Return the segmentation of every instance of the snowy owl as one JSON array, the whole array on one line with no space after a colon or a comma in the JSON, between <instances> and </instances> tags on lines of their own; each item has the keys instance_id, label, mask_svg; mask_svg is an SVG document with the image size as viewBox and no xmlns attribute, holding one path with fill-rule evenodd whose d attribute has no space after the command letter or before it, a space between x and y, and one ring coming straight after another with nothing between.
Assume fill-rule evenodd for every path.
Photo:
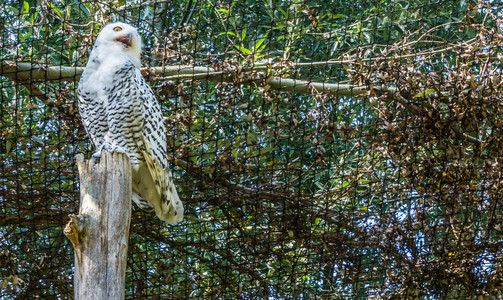
<instances>
[{"instance_id":1,"label":"snowy owl","mask_svg":"<svg viewBox=\"0 0 503 300\"><path fill-rule=\"evenodd\" d=\"M87 64L80 80L78 89L79 111L86 131L97 151L93 156L99 157L103 149L110 151L123 152L129 157L132 168L132 200L141 208L146 209L153 208L158 218L172 224L182 220L184 209L176 190L171 172L168 165L167 152L166 131L160 106L153 92L140 73L140 58L142 42L137 30L128 24L120 23L113 23L105 26L99 33Z\"/></svg>"}]
</instances>

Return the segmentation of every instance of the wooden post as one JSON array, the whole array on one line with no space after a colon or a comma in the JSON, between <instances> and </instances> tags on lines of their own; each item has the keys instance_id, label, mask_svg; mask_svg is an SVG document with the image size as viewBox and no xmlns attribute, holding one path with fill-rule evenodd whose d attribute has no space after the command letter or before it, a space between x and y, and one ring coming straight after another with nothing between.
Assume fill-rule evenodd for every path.
<instances>
[{"instance_id":1,"label":"wooden post","mask_svg":"<svg viewBox=\"0 0 503 300\"><path fill-rule=\"evenodd\" d=\"M75 255L74 295L76 300L101 299L125 299L125 278L131 209L131 195L132 191L131 166L128 158L125 154L107 152L103 151L101 159L84 160L84 156L80 154L76 156L80 178L80 189L81 201L78 215L70 215L70 220L64 230L65 235L71 240L74 247Z\"/></svg>"}]
</instances>

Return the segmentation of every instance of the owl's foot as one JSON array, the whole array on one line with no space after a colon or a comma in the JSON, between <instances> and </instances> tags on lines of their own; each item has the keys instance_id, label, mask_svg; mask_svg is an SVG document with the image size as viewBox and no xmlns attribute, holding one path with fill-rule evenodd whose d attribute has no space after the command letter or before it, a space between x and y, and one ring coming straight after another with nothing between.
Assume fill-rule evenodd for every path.
<instances>
[{"instance_id":1,"label":"owl's foot","mask_svg":"<svg viewBox=\"0 0 503 300\"><path fill-rule=\"evenodd\" d=\"M109 144L105 143L101 148L101 151L105 150L111 152L123 153L126 154L126 152L122 147L115 144Z\"/></svg>"},{"instance_id":2,"label":"owl's foot","mask_svg":"<svg viewBox=\"0 0 503 300\"><path fill-rule=\"evenodd\" d=\"M140 209L148 211L153 211L153 209L150 203L144 199L137 193L134 190L132 193L132 199L133 201Z\"/></svg>"},{"instance_id":3,"label":"owl's foot","mask_svg":"<svg viewBox=\"0 0 503 300\"><path fill-rule=\"evenodd\" d=\"M120 153L127 154L125 150L121 147L120 146L112 145L113 146L109 149L106 149L111 152Z\"/></svg>"},{"instance_id":4,"label":"owl's foot","mask_svg":"<svg viewBox=\"0 0 503 300\"><path fill-rule=\"evenodd\" d=\"M104 151L114 152L118 153L122 153L127 154L125 150L121 147L117 145L104 143L92 156L93 158L97 159L101 158L101 152Z\"/></svg>"},{"instance_id":5,"label":"owl's foot","mask_svg":"<svg viewBox=\"0 0 503 300\"><path fill-rule=\"evenodd\" d=\"M101 153L103 150L105 146L106 145L102 145L93 155L92 153L92 157L96 159L100 159L101 157Z\"/></svg>"}]
</instances>

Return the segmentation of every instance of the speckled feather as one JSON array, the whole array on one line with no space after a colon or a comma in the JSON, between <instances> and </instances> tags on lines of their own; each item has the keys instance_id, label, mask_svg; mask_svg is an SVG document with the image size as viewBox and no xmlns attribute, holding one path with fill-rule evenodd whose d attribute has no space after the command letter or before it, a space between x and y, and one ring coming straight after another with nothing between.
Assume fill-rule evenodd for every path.
<instances>
[{"instance_id":1,"label":"speckled feather","mask_svg":"<svg viewBox=\"0 0 503 300\"><path fill-rule=\"evenodd\" d=\"M132 167L133 189L133 200L142 209L153 208L160 219L170 223L180 222L183 217L183 206L178 196L168 164L167 156L166 133L161 108L153 92L140 73L140 58L141 40L135 28L123 23L114 23L105 26L99 34L79 84L78 92L79 110L86 131L97 151L93 156L99 157L102 150L125 152L130 159Z\"/></svg>"}]
</instances>

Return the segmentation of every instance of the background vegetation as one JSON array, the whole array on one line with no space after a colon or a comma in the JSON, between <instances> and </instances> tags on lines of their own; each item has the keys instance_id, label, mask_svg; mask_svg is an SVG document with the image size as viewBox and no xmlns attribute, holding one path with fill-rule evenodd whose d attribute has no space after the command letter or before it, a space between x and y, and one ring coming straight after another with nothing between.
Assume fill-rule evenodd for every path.
<instances>
[{"instance_id":1,"label":"background vegetation","mask_svg":"<svg viewBox=\"0 0 503 300\"><path fill-rule=\"evenodd\" d=\"M143 71L163 107L175 180L186 207L186 219L176 227L160 223L152 213L133 211L126 298L162 297L179 298L280 299L297 298L398 299L491 299L503 296L502 139L503 115L501 61L501 5L494 1L327 1L199 1L19 1L1 0L0 28L0 298L72 299L73 249L61 232L68 215L78 209L78 181L74 157L78 152L93 153L79 119L75 94L79 78L100 27L111 21L124 21L137 27L144 40Z\"/></svg>"}]
</instances>

